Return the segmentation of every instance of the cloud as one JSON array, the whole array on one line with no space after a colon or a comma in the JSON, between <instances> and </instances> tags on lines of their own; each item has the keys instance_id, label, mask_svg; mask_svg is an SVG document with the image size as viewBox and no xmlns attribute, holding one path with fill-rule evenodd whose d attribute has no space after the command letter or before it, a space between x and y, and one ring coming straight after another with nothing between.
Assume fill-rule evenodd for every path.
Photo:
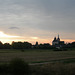
<instances>
[{"instance_id":1,"label":"cloud","mask_svg":"<svg viewBox=\"0 0 75 75\"><path fill-rule=\"evenodd\" d=\"M72 37L70 35L75 33L75 1L73 0L4 0L0 0L0 30L4 30L2 31L12 34L16 34L26 36L32 36L30 37L34 36L42 38L45 37L49 37L49 36L51 37L58 33L61 34L61 33L65 33L65 37L67 37L67 32L68 33L70 34L68 37ZM52 34L48 33L50 32L54 34ZM73 38L75 37L73 36L72 36ZM14 32L13 30L14 28Z\"/></svg>"},{"instance_id":2,"label":"cloud","mask_svg":"<svg viewBox=\"0 0 75 75\"><path fill-rule=\"evenodd\" d=\"M19 27L11 27L8 29L19 29Z\"/></svg>"}]
</instances>

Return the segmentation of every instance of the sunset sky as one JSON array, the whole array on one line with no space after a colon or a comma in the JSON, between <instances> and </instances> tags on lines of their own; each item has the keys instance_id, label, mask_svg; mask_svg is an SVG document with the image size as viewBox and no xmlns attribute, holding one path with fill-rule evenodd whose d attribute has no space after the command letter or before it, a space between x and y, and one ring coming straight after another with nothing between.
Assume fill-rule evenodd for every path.
<instances>
[{"instance_id":1,"label":"sunset sky","mask_svg":"<svg viewBox=\"0 0 75 75\"><path fill-rule=\"evenodd\" d=\"M27 41L31 43L35 43L37 41L40 43L51 43L55 36L57 37L59 33L61 40L64 40L66 42L71 42L75 41L75 0L0 0L0 41L4 42L3 43L7 42L11 43L13 41Z\"/></svg>"}]
</instances>

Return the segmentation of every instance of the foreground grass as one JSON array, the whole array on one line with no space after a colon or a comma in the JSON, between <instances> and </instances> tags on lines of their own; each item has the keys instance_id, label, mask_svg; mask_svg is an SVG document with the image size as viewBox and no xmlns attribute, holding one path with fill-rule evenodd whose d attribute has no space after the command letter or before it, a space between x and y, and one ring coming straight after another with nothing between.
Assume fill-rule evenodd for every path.
<instances>
[{"instance_id":1,"label":"foreground grass","mask_svg":"<svg viewBox=\"0 0 75 75\"><path fill-rule=\"evenodd\" d=\"M28 65L24 60L20 59L14 59L16 60L11 60L13 61L9 62L9 64L0 64L0 75L75 75L75 64L73 63L68 63L70 64L66 63L68 64L64 63L57 63L59 62L54 63L50 63L38 65Z\"/></svg>"},{"instance_id":2,"label":"foreground grass","mask_svg":"<svg viewBox=\"0 0 75 75\"><path fill-rule=\"evenodd\" d=\"M72 63L68 64L60 63L53 63L55 64L50 63L52 64L47 64L34 66L31 66L31 69L32 75L75 75L75 64L70 64Z\"/></svg>"}]
</instances>

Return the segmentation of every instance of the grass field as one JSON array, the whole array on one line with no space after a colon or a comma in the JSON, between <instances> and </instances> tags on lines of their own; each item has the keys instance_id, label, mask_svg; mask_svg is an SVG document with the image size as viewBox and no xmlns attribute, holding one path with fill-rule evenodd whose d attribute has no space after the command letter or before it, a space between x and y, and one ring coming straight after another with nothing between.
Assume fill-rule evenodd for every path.
<instances>
[{"instance_id":1,"label":"grass field","mask_svg":"<svg viewBox=\"0 0 75 75\"><path fill-rule=\"evenodd\" d=\"M20 50L13 50L9 49L11 50L7 49L9 50L0 50L0 63L1 63L5 62L4 63L8 62L14 58L21 58L25 60L26 62L31 63L37 63L50 62L74 62L75 64L75 51L74 50L72 51L57 51L43 50L26 50L23 52Z\"/></svg>"}]
</instances>

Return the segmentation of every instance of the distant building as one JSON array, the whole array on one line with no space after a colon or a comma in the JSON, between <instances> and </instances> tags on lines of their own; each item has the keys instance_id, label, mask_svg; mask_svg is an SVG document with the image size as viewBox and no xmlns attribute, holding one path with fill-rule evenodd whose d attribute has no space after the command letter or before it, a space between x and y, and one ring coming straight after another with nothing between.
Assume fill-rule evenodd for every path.
<instances>
[{"instance_id":1,"label":"distant building","mask_svg":"<svg viewBox=\"0 0 75 75\"><path fill-rule=\"evenodd\" d=\"M60 41L59 34L57 39L56 36L52 42L52 45L56 47L62 47L64 45L64 41Z\"/></svg>"},{"instance_id":2,"label":"distant building","mask_svg":"<svg viewBox=\"0 0 75 75\"><path fill-rule=\"evenodd\" d=\"M38 46L38 42L36 42L35 46Z\"/></svg>"},{"instance_id":3,"label":"distant building","mask_svg":"<svg viewBox=\"0 0 75 75\"><path fill-rule=\"evenodd\" d=\"M32 47L33 48L38 48L39 45L37 41L34 46L33 44Z\"/></svg>"}]
</instances>

